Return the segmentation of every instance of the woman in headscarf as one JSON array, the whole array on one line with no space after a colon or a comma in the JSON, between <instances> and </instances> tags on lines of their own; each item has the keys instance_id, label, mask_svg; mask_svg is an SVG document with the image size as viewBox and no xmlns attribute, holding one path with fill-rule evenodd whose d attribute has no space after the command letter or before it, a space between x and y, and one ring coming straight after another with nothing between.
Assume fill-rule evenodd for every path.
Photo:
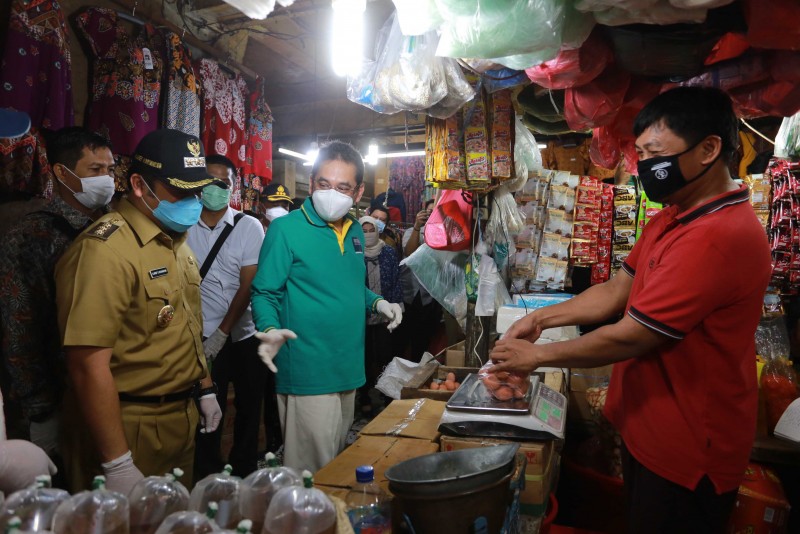
<instances>
[{"instance_id":1,"label":"woman in headscarf","mask_svg":"<svg viewBox=\"0 0 800 534\"><path fill-rule=\"evenodd\" d=\"M379 235L379 222L371 216L365 216L358 220L364 232L365 242L365 259L367 271L367 284L370 290L379 295L389 302L403 305L403 290L399 272L399 259L394 247L386 245ZM367 317L365 348L365 361L366 383L359 391L359 399L363 415L372 415L373 408L369 392L375 385L380 372L393 358L390 333L382 323L384 319L375 313Z\"/></svg>"}]
</instances>

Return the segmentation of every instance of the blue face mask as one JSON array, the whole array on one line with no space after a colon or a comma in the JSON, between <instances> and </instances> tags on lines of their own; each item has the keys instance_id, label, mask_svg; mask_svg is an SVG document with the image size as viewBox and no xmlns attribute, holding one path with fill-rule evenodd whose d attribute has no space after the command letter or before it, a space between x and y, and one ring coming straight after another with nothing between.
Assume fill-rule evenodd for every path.
<instances>
[{"instance_id":1,"label":"blue face mask","mask_svg":"<svg viewBox=\"0 0 800 534\"><path fill-rule=\"evenodd\" d=\"M177 233L184 233L191 227L198 223L202 212L202 203L196 196L192 195L175 202L164 201L158 198L146 182L144 182L148 189L159 201L158 206L153 210L145 201L145 204L151 211L156 219L160 222L168 229Z\"/></svg>"},{"instance_id":2,"label":"blue face mask","mask_svg":"<svg viewBox=\"0 0 800 534\"><path fill-rule=\"evenodd\" d=\"M380 220L378 220L376 218L376 222L377 230L379 234L383 233L384 229L385 229L386 225L387 224Z\"/></svg>"}]
</instances>

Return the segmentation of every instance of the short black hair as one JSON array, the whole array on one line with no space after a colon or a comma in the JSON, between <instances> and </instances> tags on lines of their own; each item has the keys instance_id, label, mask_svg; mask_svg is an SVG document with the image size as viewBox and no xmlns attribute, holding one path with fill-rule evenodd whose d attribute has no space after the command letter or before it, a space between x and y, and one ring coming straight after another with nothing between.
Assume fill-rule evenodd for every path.
<instances>
[{"instance_id":1,"label":"short black hair","mask_svg":"<svg viewBox=\"0 0 800 534\"><path fill-rule=\"evenodd\" d=\"M431 198L426 200L423 202L423 207L427 207L430 204L435 204L436 199L435 198Z\"/></svg>"},{"instance_id":2,"label":"short black hair","mask_svg":"<svg viewBox=\"0 0 800 534\"><path fill-rule=\"evenodd\" d=\"M59 163L73 170L82 156L84 147L92 151L100 148L107 148L113 151L110 141L104 137L86 128L77 126L63 128L53 133L46 138L48 160L51 165Z\"/></svg>"},{"instance_id":3,"label":"short black hair","mask_svg":"<svg viewBox=\"0 0 800 534\"><path fill-rule=\"evenodd\" d=\"M323 163L330 161L338 160L355 165L356 170L356 182L359 187L363 182L365 168L362 155L351 144L338 140L334 140L321 147L316 160L313 165L311 174L312 178L316 177Z\"/></svg>"},{"instance_id":4,"label":"short black hair","mask_svg":"<svg viewBox=\"0 0 800 534\"><path fill-rule=\"evenodd\" d=\"M217 154L206 155L206 166L214 164L222 165L226 167L232 172L235 177L237 173L237 169L234 163L230 159L225 156Z\"/></svg>"},{"instance_id":5,"label":"short black hair","mask_svg":"<svg viewBox=\"0 0 800 534\"><path fill-rule=\"evenodd\" d=\"M721 159L728 163L738 147L738 123L730 97L724 92L716 88L696 87L678 87L660 94L651 101L640 111L635 120L633 133L637 138L648 128L660 122L685 141L691 148L708 136L713 135L719 136L722 142Z\"/></svg>"},{"instance_id":6,"label":"short black hair","mask_svg":"<svg viewBox=\"0 0 800 534\"><path fill-rule=\"evenodd\" d=\"M370 213L368 214L372 215L375 211L381 211L387 214L387 220L390 219L390 213L388 208L384 207L382 203L378 203L370 206Z\"/></svg>"}]
</instances>

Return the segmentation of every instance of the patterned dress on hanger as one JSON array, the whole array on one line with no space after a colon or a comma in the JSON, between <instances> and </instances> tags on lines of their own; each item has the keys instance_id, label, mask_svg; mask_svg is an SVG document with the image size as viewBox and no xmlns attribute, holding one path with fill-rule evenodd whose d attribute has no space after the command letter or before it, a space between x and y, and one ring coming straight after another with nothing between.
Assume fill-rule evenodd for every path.
<instances>
[{"instance_id":1,"label":"patterned dress on hanger","mask_svg":"<svg viewBox=\"0 0 800 534\"><path fill-rule=\"evenodd\" d=\"M26 196L38 196L51 199L53 187L53 173L47 159L45 142L37 128L31 128L30 132L21 137L10 139L0 139L0 196L9 197L19 194Z\"/></svg>"},{"instance_id":2,"label":"patterned dress on hanger","mask_svg":"<svg viewBox=\"0 0 800 534\"><path fill-rule=\"evenodd\" d=\"M73 125L73 101L72 97L70 43L63 13L57 0L12 0L8 32L3 48L4 52L0 64L0 108L11 108L26 112L30 115L33 126L55 129Z\"/></svg>"},{"instance_id":3,"label":"patterned dress on hanger","mask_svg":"<svg viewBox=\"0 0 800 534\"><path fill-rule=\"evenodd\" d=\"M200 136L207 154L217 154L225 156L231 160L238 169L245 168L247 140L245 105L248 93L247 85L241 76L230 77L222 70L217 62L202 58L199 68L203 91L203 127Z\"/></svg>"},{"instance_id":4,"label":"patterned dress on hanger","mask_svg":"<svg viewBox=\"0 0 800 534\"><path fill-rule=\"evenodd\" d=\"M93 69L92 97L87 110L85 126L107 137L112 142L114 154L129 155L133 153L139 141L148 133L157 129L159 125L158 115L163 63L161 55L161 37L151 25L146 25L132 38L120 22L115 11L103 8L88 8L77 17L76 25L86 40L93 55Z\"/></svg>"},{"instance_id":5,"label":"patterned dress on hanger","mask_svg":"<svg viewBox=\"0 0 800 534\"><path fill-rule=\"evenodd\" d=\"M173 32L169 32L165 34L166 44L166 68L165 85L166 95L163 99L163 127L179 130L187 134L199 137L200 129L201 103L199 93L200 89L192 65L190 51L184 45L179 35Z\"/></svg>"}]
</instances>

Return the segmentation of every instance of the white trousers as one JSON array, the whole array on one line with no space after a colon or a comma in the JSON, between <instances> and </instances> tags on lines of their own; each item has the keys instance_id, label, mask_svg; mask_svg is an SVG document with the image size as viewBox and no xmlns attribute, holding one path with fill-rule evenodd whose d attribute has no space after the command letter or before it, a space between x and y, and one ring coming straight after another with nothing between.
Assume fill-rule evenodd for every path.
<instances>
[{"instance_id":1,"label":"white trousers","mask_svg":"<svg viewBox=\"0 0 800 534\"><path fill-rule=\"evenodd\" d=\"M283 465L302 470L307 469L313 474L328 463L344 449L348 432L354 420L355 390L321 395L277 395L280 421L283 433L284 445Z\"/></svg>"}]
</instances>

